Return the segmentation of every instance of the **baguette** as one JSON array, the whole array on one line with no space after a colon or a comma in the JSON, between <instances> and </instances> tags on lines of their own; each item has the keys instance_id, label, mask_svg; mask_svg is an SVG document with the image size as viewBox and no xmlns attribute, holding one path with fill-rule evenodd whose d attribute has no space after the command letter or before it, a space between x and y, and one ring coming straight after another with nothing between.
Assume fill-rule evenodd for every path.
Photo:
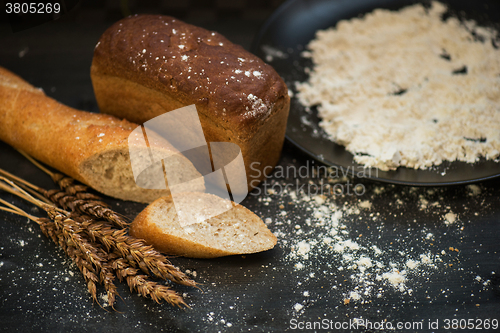
<instances>
[{"instance_id":1,"label":"baguette","mask_svg":"<svg viewBox=\"0 0 500 333\"><path fill-rule=\"evenodd\" d=\"M135 237L143 239L158 250L167 254L197 258L212 258L231 255L255 253L271 249L276 245L277 239L260 218L245 207L214 195L205 193L183 193L176 197L175 205L171 196L157 199L149 205L135 218L130 227L130 234ZM223 213L200 222L182 225L179 220L176 209L179 203L179 199L181 204L186 203L201 202L205 207L200 210L198 205L194 213L198 216L210 213L214 207L227 205L229 209Z\"/></svg>"},{"instance_id":2,"label":"baguette","mask_svg":"<svg viewBox=\"0 0 500 333\"><path fill-rule=\"evenodd\" d=\"M8 70L0 67L0 139L12 146L25 152L44 163L106 195L125 200L149 203L162 196L169 195L170 191L162 178L163 189L148 189L137 186L132 169L129 152L129 135L139 133L135 131L139 125L107 115L79 111L59 103ZM180 163L179 173L170 175L178 184L186 180L194 180L186 184L186 189L194 191L204 191L203 178L187 159L179 155L169 143L148 133L149 148L138 138L133 150L148 157L151 151L154 157L165 156L177 156L171 163ZM142 183L147 185L148 180L154 180L156 167L145 170L140 176L143 180ZM150 188L155 188L154 184L149 184Z\"/></svg>"},{"instance_id":3,"label":"baguette","mask_svg":"<svg viewBox=\"0 0 500 333\"><path fill-rule=\"evenodd\" d=\"M218 33L188 24L169 16L153 15L135 15L121 20L105 31L95 48L91 71L91 76L95 94L101 112L107 113L141 124L164 113L192 104L196 105L205 137L208 142L231 142L237 144L241 150L247 177L248 191L257 186L272 170L279 160L284 140L290 102L287 86L273 68L254 55L234 44Z\"/></svg>"}]
</instances>

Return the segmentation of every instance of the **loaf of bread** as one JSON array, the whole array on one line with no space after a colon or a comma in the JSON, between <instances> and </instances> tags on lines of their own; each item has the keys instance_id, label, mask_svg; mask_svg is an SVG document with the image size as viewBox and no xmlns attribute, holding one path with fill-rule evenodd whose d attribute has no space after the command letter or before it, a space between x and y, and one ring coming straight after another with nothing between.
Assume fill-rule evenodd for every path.
<instances>
[{"instance_id":1,"label":"loaf of bread","mask_svg":"<svg viewBox=\"0 0 500 333\"><path fill-rule=\"evenodd\" d=\"M140 176L144 185L158 176L158 167L147 168L151 156L175 156L175 158L164 160L180 164L178 168L179 172L171 174L173 180L181 184L185 179L193 181L187 183L186 190L204 191L203 179L190 162L179 154L166 141L148 134L149 147L145 145L141 135L134 139L138 125L112 116L79 111L59 103L11 72L0 67L0 140L26 152L33 157L106 195L121 199L142 202L150 202L162 196L169 195L170 191L165 185L163 189L150 189L138 187L135 181L128 151L133 151L143 155L144 159L135 162L139 164L145 162L144 171ZM129 146L129 140L135 144ZM165 184L165 179L160 180Z\"/></svg>"},{"instance_id":2,"label":"loaf of bread","mask_svg":"<svg viewBox=\"0 0 500 333\"><path fill-rule=\"evenodd\" d=\"M184 106L196 104L205 137L208 142L231 142L237 144L242 152L249 188L255 187L271 171L279 159L284 139L290 102L286 85L273 68L218 33L188 24L168 16L150 15L135 15L117 22L104 33L97 44L91 68L91 76L95 94L101 112L125 118L136 123L143 123L157 116Z\"/></svg>"},{"instance_id":3,"label":"loaf of bread","mask_svg":"<svg viewBox=\"0 0 500 333\"><path fill-rule=\"evenodd\" d=\"M175 197L175 205L172 196L158 199L145 208L135 219L130 226L130 234L135 237L143 239L158 250L167 254L198 258L211 258L231 255L255 253L272 249L278 241L260 218L246 208L211 194L203 193L191 193L185 192ZM197 220L185 225L179 221L176 208L180 206L186 207L187 202L187 210L194 210L193 214L197 216ZM199 222L199 217L204 215L211 216L211 212L217 207L227 206L227 210L221 214ZM197 205L191 205L195 201Z\"/></svg>"}]
</instances>

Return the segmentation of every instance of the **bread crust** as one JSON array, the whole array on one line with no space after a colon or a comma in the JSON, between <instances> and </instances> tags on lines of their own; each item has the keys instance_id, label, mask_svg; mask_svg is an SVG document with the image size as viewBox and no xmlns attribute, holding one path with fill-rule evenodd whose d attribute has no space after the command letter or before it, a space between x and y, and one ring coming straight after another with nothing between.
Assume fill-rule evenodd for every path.
<instances>
[{"instance_id":1,"label":"bread crust","mask_svg":"<svg viewBox=\"0 0 500 333\"><path fill-rule=\"evenodd\" d=\"M288 89L281 78L272 67L219 34L183 22L168 16L150 15L135 15L117 22L102 35L95 49L91 72L95 94L101 111L141 123L169 111L192 104L196 105L207 142L234 142L241 148L246 169L249 189L253 188L270 172L279 159L284 139L289 109Z\"/></svg>"}]
</instances>

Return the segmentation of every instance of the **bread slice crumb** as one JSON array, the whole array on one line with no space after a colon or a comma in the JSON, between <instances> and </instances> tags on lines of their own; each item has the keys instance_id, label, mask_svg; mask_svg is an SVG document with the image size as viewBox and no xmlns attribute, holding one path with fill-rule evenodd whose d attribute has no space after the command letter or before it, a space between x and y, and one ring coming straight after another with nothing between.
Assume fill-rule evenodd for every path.
<instances>
[{"instance_id":1,"label":"bread slice crumb","mask_svg":"<svg viewBox=\"0 0 500 333\"><path fill-rule=\"evenodd\" d=\"M276 245L277 239L259 217L243 206L211 194L196 192L188 192L176 196L174 200L171 196L158 199L144 209L131 224L130 232L132 236L144 239L147 243L152 245L158 250L167 254L198 258L211 258L241 254L247 254L265 251L271 249ZM209 215L215 205L229 205L229 210L205 220L199 219L190 224L180 223L176 208L187 202L196 202L196 214L190 214L198 216Z\"/></svg>"}]
</instances>

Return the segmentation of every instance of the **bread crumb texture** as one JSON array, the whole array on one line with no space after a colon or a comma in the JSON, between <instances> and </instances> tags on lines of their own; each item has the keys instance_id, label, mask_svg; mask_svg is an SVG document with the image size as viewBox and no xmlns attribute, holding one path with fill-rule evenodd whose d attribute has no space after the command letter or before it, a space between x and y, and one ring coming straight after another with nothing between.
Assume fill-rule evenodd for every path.
<instances>
[{"instance_id":1,"label":"bread crumb texture","mask_svg":"<svg viewBox=\"0 0 500 333\"><path fill-rule=\"evenodd\" d=\"M353 154L357 163L385 170L395 169L401 166L418 169L425 169L446 161L463 161L471 164L481 159L497 159L500 153L500 55L498 33L491 29L478 26L474 21L460 20L453 16L443 19L448 7L434 1L429 9L420 4L407 7L395 12L379 9L360 18L340 21L335 27L318 32L303 55L312 59L314 65L307 82L297 84L299 101L306 107L317 106L321 126L332 140L344 146Z\"/></svg>"},{"instance_id":2,"label":"bread crumb texture","mask_svg":"<svg viewBox=\"0 0 500 333\"><path fill-rule=\"evenodd\" d=\"M132 223L130 231L132 235L142 238L162 252L169 254L200 258L210 258L230 255L256 253L271 249L275 246L277 240L261 219L249 210L242 206L216 196L204 193L187 192L176 196L175 201L170 197L160 198L147 207ZM187 224L179 219L179 214L186 214L193 222ZM214 216L214 206L218 212L223 205L228 206L224 212Z\"/></svg>"}]
</instances>

